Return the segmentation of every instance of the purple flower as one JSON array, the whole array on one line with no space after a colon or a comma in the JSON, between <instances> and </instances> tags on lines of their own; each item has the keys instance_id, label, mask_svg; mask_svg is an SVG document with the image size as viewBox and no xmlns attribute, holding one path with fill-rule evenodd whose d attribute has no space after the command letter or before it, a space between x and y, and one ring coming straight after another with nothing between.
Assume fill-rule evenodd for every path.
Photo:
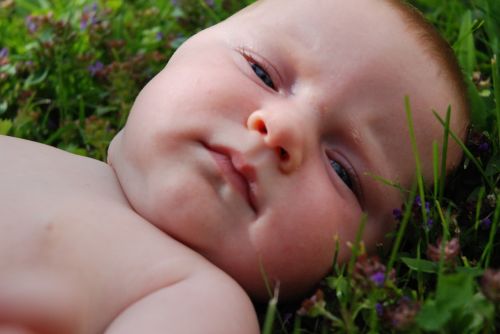
<instances>
[{"instance_id":1,"label":"purple flower","mask_svg":"<svg viewBox=\"0 0 500 334\"><path fill-rule=\"evenodd\" d=\"M94 25L99 22L98 21L96 13L98 8L96 3L95 3L91 6L86 6L83 10L81 18L80 27L81 31L82 30L86 29L89 25Z\"/></svg>"},{"instance_id":2,"label":"purple flower","mask_svg":"<svg viewBox=\"0 0 500 334\"><path fill-rule=\"evenodd\" d=\"M87 26L87 20L84 20L83 17L80 23L80 28L81 30L85 30Z\"/></svg>"},{"instance_id":3,"label":"purple flower","mask_svg":"<svg viewBox=\"0 0 500 334\"><path fill-rule=\"evenodd\" d=\"M7 47L3 47L5 48L0 49L0 58L6 58L8 56L9 52L8 48Z\"/></svg>"},{"instance_id":4,"label":"purple flower","mask_svg":"<svg viewBox=\"0 0 500 334\"><path fill-rule=\"evenodd\" d=\"M205 0L205 2L208 6L213 7L214 5L214 0Z\"/></svg>"},{"instance_id":5,"label":"purple flower","mask_svg":"<svg viewBox=\"0 0 500 334\"><path fill-rule=\"evenodd\" d=\"M481 152L487 152L489 149L489 144L486 142L482 142L478 147L478 151Z\"/></svg>"},{"instance_id":6,"label":"purple flower","mask_svg":"<svg viewBox=\"0 0 500 334\"><path fill-rule=\"evenodd\" d=\"M431 229L434 223L434 222L430 217L427 222L427 226L430 230Z\"/></svg>"},{"instance_id":7,"label":"purple flower","mask_svg":"<svg viewBox=\"0 0 500 334\"><path fill-rule=\"evenodd\" d=\"M382 304L380 303L376 303L375 305L375 309L378 316L381 317L382 317L383 313L384 313L384 309Z\"/></svg>"},{"instance_id":8,"label":"purple flower","mask_svg":"<svg viewBox=\"0 0 500 334\"><path fill-rule=\"evenodd\" d=\"M418 194L415 198L415 204L419 207L421 207L421 199L419 195Z\"/></svg>"},{"instance_id":9,"label":"purple flower","mask_svg":"<svg viewBox=\"0 0 500 334\"><path fill-rule=\"evenodd\" d=\"M178 4L178 0L171 0L171 4L174 6L178 6L179 2Z\"/></svg>"},{"instance_id":10,"label":"purple flower","mask_svg":"<svg viewBox=\"0 0 500 334\"><path fill-rule=\"evenodd\" d=\"M160 41L164 39L164 34L161 32L157 32L156 36L156 40Z\"/></svg>"},{"instance_id":11,"label":"purple flower","mask_svg":"<svg viewBox=\"0 0 500 334\"><path fill-rule=\"evenodd\" d=\"M430 211L430 203L426 201L425 204L425 209L428 214Z\"/></svg>"},{"instance_id":12,"label":"purple flower","mask_svg":"<svg viewBox=\"0 0 500 334\"><path fill-rule=\"evenodd\" d=\"M96 75L104 69L104 65L102 62L98 61L95 62L95 63L91 65L87 68L91 75L94 76Z\"/></svg>"},{"instance_id":13,"label":"purple flower","mask_svg":"<svg viewBox=\"0 0 500 334\"><path fill-rule=\"evenodd\" d=\"M481 224L482 228L486 230L489 229L492 223L491 219L488 217L484 219L481 222Z\"/></svg>"},{"instance_id":14,"label":"purple flower","mask_svg":"<svg viewBox=\"0 0 500 334\"><path fill-rule=\"evenodd\" d=\"M402 211L399 209L397 208L392 211L393 216L397 221L401 221L403 217Z\"/></svg>"},{"instance_id":15,"label":"purple flower","mask_svg":"<svg viewBox=\"0 0 500 334\"><path fill-rule=\"evenodd\" d=\"M35 21L34 21L32 16L30 15L31 16L27 16L25 20L25 23L27 27L29 32L32 33L36 32L36 31L38 28L38 26Z\"/></svg>"},{"instance_id":16,"label":"purple flower","mask_svg":"<svg viewBox=\"0 0 500 334\"><path fill-rule=\"evenodd\" d=\"M384 273L379 271L380 272L376 272L370 276L370 280L378 287L382 287L385 281L385 275Z\"/></svg>"}]
</instances>

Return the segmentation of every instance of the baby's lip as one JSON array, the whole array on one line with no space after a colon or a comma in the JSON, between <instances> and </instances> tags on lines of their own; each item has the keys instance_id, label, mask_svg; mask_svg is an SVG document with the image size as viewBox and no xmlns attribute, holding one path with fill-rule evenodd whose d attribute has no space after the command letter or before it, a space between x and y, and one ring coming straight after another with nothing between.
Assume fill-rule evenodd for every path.
<instances>
[{"instance_id":1,"label":"baby's lip","mask_svg":"<svg viewBox=\"0 0 500 334\"><path fill-rule=\"evenodd\" d=\"M238 192L242 195L254 212L257 212L257 200L255 195L256 181L256 173L255 168L246 161L241 153L228 147L220 146L211 146L204 144L213 157L226 181Z\"/></svg>"}]
</instances>

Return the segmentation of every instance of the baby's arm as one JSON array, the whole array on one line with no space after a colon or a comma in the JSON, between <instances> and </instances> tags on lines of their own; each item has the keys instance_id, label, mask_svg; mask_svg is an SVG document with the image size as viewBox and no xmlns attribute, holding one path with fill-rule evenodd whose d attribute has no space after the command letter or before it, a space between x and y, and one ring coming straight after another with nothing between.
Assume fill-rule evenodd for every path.
<instances>
[{"instance_id":1,"label":"baby's arm","mask_svg":"<svg viewBox=\"0 0 500 334\"><path fill-rule=\"evenodd\" d=\"M184 333L188 334L205 333L223 334L228 333L255 334L259 333L258 321L252 304L245 292L232 280L217 273L209 272L191 276L184 280L154 292L137 301L122 312L111 324L106 331L105 334L148 333Z\"/></svg>"}]
</instances>

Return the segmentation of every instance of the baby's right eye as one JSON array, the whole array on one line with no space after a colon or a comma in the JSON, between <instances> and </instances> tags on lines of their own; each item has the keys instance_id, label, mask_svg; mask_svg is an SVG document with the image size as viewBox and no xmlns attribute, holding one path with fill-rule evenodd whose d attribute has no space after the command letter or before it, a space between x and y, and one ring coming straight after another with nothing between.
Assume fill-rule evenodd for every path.
<instances>
[{"instance_id":1,"label":"baby's right eye","mask_svg":"<svg viewBox=\"0 0 500 334\"><path fill-rule=\"evenodd\" d=\"M354 186L353 179L349 173L349 171L336 161L332 159L329 159L330 163L330 165L340 178L346 185L347 187L353 191L354 191Z\"/></svg>"},{"instance_id":2,"label":"baby's right eye","mask_svg":"<svg viewBox=\"0 0 500 334\"><path fill-rule=\"evenodd\" d=\"M271 77L265 69L260 65L254 61L253 60L249 60L250 65L252 69L259 79L265 84L269 87L274 90L276 90L276 88Z\"/></svg>"}]
</instances>

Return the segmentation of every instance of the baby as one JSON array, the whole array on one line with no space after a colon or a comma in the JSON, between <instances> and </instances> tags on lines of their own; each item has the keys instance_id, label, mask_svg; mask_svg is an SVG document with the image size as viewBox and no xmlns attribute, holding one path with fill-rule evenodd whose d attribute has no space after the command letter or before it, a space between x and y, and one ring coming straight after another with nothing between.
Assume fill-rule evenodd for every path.
<instances>
[{"instance_id":1,"label":"baby","mask_svg":"<svg viewBox=\"0 0 500 334\"><path fill-rule=\"evenodd\" d=\"M459 70L450 51L411 9L393 0L261 0L216 26L198 33L183 44L165 67L138 95L125 127L113 140L109 149L109 164L71 154L45 145L7 137L0 138L0 231L0 333L259 333L258 323L250 298L268 299L264 276L273 284L280 281L280 298L293 298L304 294L331 269L336 236L340 241L340 262L351 256L347 243L354 240L363 211L368 215L363 241L372 251L393 226L392 209L402 205L402 193L375 180L373 174L389 179L407 188L413 183L415 166L404 109L404 96L410 97L424 177L432 180L432 141L441 141L443 130L431 112L434 108L442 116L450 104L453 111L451 130L463 137L467 122L467 107ZM449 170L458 163L461 153L456 145L451 145L448 154Z\"/></svg>"}]
</instances>

